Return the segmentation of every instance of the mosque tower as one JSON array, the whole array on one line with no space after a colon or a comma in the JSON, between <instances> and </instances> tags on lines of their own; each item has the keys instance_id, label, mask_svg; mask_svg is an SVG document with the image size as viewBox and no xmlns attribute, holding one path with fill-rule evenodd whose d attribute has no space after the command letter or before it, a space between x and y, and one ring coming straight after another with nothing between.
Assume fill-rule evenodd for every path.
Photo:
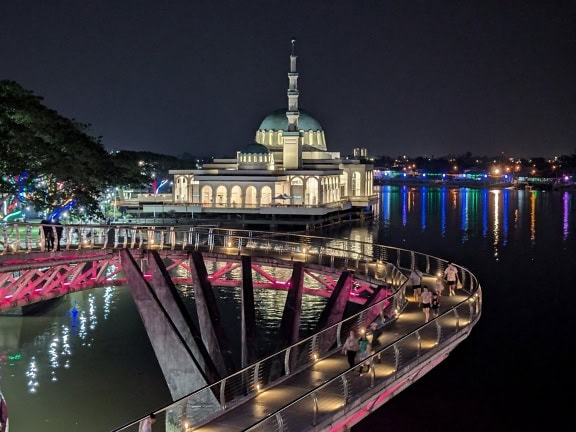
<instances>
[{"instance_id":1,"label":"mosque tower","mask_svg":"<svg viewBox=\"0 0 576 432\"><path fill-rule=\"evenodd\" d=\"M298 103L299 93L297 85L298 75L296 65L297 57L295 54L295 44L296 40L292 38L291 43L290 70L288 74L289 83L289 87L287 91L288 101L288 109L286 116L288 120L288 127L283 136L283 166L285 170L298 169L302 169L302 141L298 125L299 114Z\"/></svg>"}]
</instances>

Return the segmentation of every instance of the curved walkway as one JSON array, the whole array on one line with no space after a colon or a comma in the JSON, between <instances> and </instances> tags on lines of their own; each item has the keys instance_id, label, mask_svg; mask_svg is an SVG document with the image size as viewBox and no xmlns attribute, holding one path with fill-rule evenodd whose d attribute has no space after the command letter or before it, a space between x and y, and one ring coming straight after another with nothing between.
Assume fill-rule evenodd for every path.
<instances>
[{"instance_id":1,"label":"curved walkway","mask_svg":"<svg viewBox=\"0 0 576 432\"><path fill-rule=\"evenodd\" d=\"M439 316L427 323L415 304L407 300L405 272L418 267L429 279L424 283L432 287L432 279L446 267L447 260L398 248L348 240L303 235L183 226L144 227L139 226L66 226L60 244L64 251L74 249L80 253L105 252L119 248L184 250L195 249L231 256L245 254L294 261L341 270L352 270L367 281L378 279L386 282L395 291L390 296L296 344L257 362L217 383L205 387L158 411L159 420L166 423L166 431L199 430L227 431L246 430L346 430L442 361L456 345L466 338L481 315L481 288L474 275L465 268L457 266L462 287L454 297L442 297L442 310ZM11 263L28 261L40 251L43 259L55 259L66 252L44 251L42 234L37 225L13 225L0 229L0 271ZM367 317L386 315L380 351L370 359L370 372L359 377L339 352L343 340L350 330L363 331L371 324ZM136 421L115 430L137 430ZM322 352L319 348L329 341L333 349ZM381 362L374 361L379 355Z\"/></svg>"}]
</instances>

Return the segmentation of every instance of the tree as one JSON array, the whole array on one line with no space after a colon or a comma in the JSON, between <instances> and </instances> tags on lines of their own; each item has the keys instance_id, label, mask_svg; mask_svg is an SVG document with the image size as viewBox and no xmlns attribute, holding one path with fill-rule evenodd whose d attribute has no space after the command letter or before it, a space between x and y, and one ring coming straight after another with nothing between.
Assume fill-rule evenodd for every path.
<instances>
[{"instance_id":1,"label":"tree","mask_svg":"<svg viewBox=\"0 0 576 432\"><path fill-rule=\"evenodd\" d=\"M127 172L116 165L113 157L105 150L100 138L95 138L87 134L89 125L70 120L43 105L43 98L24 88L14 81L2 80L0 84L0 194L10 194L18 196L24 187L28 204L33 206L36 210L45 210L49 212L70 199L76 200L76 206L69 211L76 214L82 210L88 215L101 215L98 199L108 187L132 182L142 184L146 182L144 177L133 171ZM15 182L15 177L21 181Z\"/></svg>"}]
</instances>

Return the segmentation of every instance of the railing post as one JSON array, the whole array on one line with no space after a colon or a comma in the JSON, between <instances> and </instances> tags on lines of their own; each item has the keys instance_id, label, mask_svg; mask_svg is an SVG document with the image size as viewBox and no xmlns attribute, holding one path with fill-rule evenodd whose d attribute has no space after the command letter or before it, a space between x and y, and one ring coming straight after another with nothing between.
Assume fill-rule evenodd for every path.
<instances>
[{"instance_id":1,"label":"railing post","mask_svg":"<svg viewBox=\"0 0 576 432\"><path fill-rule=\"evenodd\" d=\"M176 237L175 232L173 224L171 227L170 225L169 235L170 249L173 250L175 249L176 243Z\"/></svg>"},{"instance_id":2,"label":"railing post","mask_svg":"<svg viewBox=\"0 0 576 432\"><path fill-rule=\"evenodd\" d=\"M5 226L1 226L1 228L4 240L4 246L0 254L5 254L7 253L8 245L8 240L7 227Z\"/></svg>"},{"instance_id":3,"label":"railing post","mask_svg":"<svg viewBox=\"0 0 576 432\"><path fill-rule=\"evenodd\" d=\"M291 371L290 370L290 355L292 348L293 347L288 347L290 348L286 349L284 359L285 375L290 375Z\"/></svg>"},{"instance_id":4,"label":"railing post","mask_svg":"<svg viewBox=\"0 0 576 432\"><path fill-rule=\"evenodd\" d=\"M220 403L223 410L227 409L226 408L226 398L225 394L227 378L225 378L221 381L220 386Z\"/></svg>"},{"instance_id":5,"label":"railing post","mask_svg":"<svg viewBox=\"0 0 576 432\"><path fill-rule=\"evenodd\" d=\"M437 344L439 344L441 339L442 329L442 328L439 321L440 321L439 319L435 319L434 321L437 329Z\"/></svg>"},{"instance_id":6,"label":"railing post","mask_svg":"<svg viewBox=\"0 0 576 432\"><path fill-rule=\"evenodd\" d=\"M317 425L318 407L318 399L316 393L317 392L313 392L311 396L312 396L314 406L313 411L313 417L312 426L316 426Z\"/></svg>"},{"instance_id":7,"label":"railing post","mask_svg":"<svg viewBox=\"0 0 576 432\"><path fill-rule=\"evenodd\" d=\"M396 342L393 346L394 353L395 371L396 375L398 372L399 368L400 354L399 349Z\"/></svg>"},{"instance_id":8,"label":"railing post","mask_svg":"<svg viewBox=\"0 0 576 432\"><path fill-rule=\"evenodd\" d=\"M31 225L26 224L26 247L28 251L32 250L33 246L32 245L32 229Z\"/></svg>"},{"instance_id":9,"label":"railing post","mask_svg":"<svg viewBox=\"0 0 576 432\"><path fill-rule=\"evenodd\" d=\"M456 331L458 332L460 328L460 320L458 312L456 308L453 309L453 310L456 320Z\"/></svg>"}]
</instances>

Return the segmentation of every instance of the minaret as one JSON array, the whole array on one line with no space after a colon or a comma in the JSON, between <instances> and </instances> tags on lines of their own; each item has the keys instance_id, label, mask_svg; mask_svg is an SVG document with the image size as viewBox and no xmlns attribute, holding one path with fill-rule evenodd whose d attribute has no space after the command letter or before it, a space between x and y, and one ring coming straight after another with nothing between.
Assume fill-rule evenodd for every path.
<instances>
[{"instance_id":1,"label":"minaret","mask_svg":"<svg viewBox=\"0 0 576 432\"><path fill-rule=\"evenodd\" d=\"M301 158L301 141L298 123L299 114L298 105L299 92L297 85L298 75L296 65L297 56L295 54L295 38L292 38L291 43L290 68L288 75L289 83L289 87L287 91L288 101L288 109L286 113L288 121L288 128L283 134L283 165L284 169L299 169L302 167Z\"/></svg>"},{"instance_id":2,"label":"minaret","mask_svg":"<svg viewBox=\"0 0 576 432\"><path fill-rule=\"evenodd\" d=\"M294 37L291 41L290 70L288 74L289 83L289 87L287 91L288 101L288 110L286 114L288 119L288 131L298 131L298 120L299 116L298 107L298 101L299 93L297 84L298 76L296 65L297 61L297 57L295 54L295 41Z\"/></svg>"}]
</instances>

